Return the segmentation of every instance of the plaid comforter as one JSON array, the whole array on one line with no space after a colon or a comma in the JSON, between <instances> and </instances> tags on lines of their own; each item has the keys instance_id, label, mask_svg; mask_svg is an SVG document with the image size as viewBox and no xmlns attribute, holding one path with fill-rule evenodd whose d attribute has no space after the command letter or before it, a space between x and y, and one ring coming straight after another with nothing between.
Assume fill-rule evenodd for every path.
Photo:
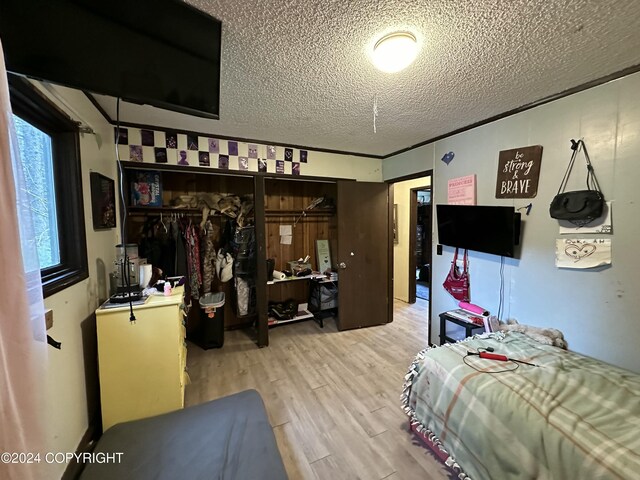
<instances>
[{"instance_id":1,"label":"plaid comforter","mask_svg":"<svg viewBox=\"0 0 640 480\"><path fill-rule=\"evenodd\" d=\"M484 335L453 344L423 350L417 355L406 376L402 399L404 408L416 430L433 442L448 458L446 463L459 473L460 478L499 480L521 479L640 479L640 376L594 359L539 343L519 333L511 332ZM515 368L515 363L483 359L476 356L463 357L470 351L490 346L498 353L539 365L535 367L521 364L516 370L502 373L486 373Z\"/></svg>"}]
</instances>

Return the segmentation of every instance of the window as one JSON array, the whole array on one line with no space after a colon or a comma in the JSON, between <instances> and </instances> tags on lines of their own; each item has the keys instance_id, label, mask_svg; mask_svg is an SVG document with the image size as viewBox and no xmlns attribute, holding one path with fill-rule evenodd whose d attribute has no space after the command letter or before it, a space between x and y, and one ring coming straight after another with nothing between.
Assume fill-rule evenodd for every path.
<instances>
[{"instance_id":1,"label":"window","mask_svg":"<svg viewBox=\"0 0 640 480\"><path fill-rule=\"evenodd\" d=\"M53 167L52 140L50 136L16 115L13 115L18 141L21 162L25 177L25 183L30 201L29 207L33 216L35 239L40 269L47 268L60 264L60 253L55 195L55 179Z\"/></svg>"},{"instance_id":2,"label":"window","mask_svg":"<svg viewBox=\"0 0 640 480\"><path fill-rule=\"evenodd\" d=\"M13 117L17 135L20 158L24 172L26 189L30 198L30 208L33 215L36 246L45 297L82 280L88 276L80 163L78 126L43 97L24 79L10 75L9 82Z\"/></svg>"}]
</instances>

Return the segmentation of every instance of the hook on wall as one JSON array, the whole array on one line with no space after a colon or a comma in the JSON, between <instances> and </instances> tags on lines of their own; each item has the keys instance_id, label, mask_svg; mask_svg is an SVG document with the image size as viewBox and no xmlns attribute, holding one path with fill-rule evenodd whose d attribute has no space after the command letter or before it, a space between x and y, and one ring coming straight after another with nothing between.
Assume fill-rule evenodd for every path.
<instances>
[{"instance_id":1,"label":"hook on wall","mask_svg":"<svg viewBox=\"0 0 640 480\"><path fill-rule=\"evenodd\" d=\"M532 203L529 203L528 205L521 207L517 208L516 211L520 211L524 209L526 209L525 215L526 213L527 217L529 215L532 208Z\"/></svg>"},{"instance_id":2,"label":"hook on wall","mask_svg":"<svg viewBox=\"0 0 640 480\"><path fill-rule=\"evenodd\" d=\"M53 347L60 350L61 348L61 342L59 342L53 339L51 336L47 335L47 343Z\"/></svg>"}]
</instances>

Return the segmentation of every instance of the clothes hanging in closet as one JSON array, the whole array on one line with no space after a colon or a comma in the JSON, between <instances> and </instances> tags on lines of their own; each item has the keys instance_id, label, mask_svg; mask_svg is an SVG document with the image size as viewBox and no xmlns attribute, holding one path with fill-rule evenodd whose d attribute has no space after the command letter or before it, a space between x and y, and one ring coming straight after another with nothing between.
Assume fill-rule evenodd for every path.
<instances>
[{"instance_id":1,"label":"clothes hanging in closet","mask_svg":"<svg viewBox=\"0 0 640 480\"><path fill-rule=\"evenodd\" d=\"M185 243L186 256L187 258L188 282L190 286L190 291L192 299L199 299L200 295L200 288L202 284L202 276L200 268L200 242L199 227L193 224L189 218L188 222L183 220L182 225L182 232Z\"/></svg>"},{"instance_id":2,"label":"clothes hanging in closet","mask_svg":"<svg viewBox=\"0 0 640 480\"><path fill-rule=\"evenodd\" d=\"M160 217L147 217L141 229L141 238L139 242L139 256L146 259L148 263L161 270L163 276L176 276L176 243L173 232L174 228L173 223L165 224Z\"/></svg>"},{"instance_id":3,"label":"clothes hanging in closet","mask_svg":"<svg viewBox=\"0 0 640 480\"><path fill-rule=\"evenodd\" d=\"M212 284L215 277L216 244L218 240L220 229L218 225L214 225L210 220L207 220L203 233L203 240L202 244L203 254L202 272L203 294L210 293L212 290Z\"/></svg>"}]
</instances>

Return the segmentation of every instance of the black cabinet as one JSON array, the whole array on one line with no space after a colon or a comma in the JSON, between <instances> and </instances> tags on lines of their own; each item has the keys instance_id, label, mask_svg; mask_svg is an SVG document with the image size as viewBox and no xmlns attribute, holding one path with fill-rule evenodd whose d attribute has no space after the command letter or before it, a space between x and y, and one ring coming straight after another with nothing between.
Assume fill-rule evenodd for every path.
<instances>
[{"instance_id":1,"label":"black cabinet","mask_svg":"<svg viewBox=\"0 0 640 480\"><path fill-rule=\"evenodd\" d=\"M455 342L461 340L461 338L454 338L447 335L447 323L450 323L464 327L464 339L475 334L481 333L485 330L484 325L480 325L457 318L448 314L448 312L439 313L440 321L440 346L448 342Z\"/></svg>"}]
</instances>

